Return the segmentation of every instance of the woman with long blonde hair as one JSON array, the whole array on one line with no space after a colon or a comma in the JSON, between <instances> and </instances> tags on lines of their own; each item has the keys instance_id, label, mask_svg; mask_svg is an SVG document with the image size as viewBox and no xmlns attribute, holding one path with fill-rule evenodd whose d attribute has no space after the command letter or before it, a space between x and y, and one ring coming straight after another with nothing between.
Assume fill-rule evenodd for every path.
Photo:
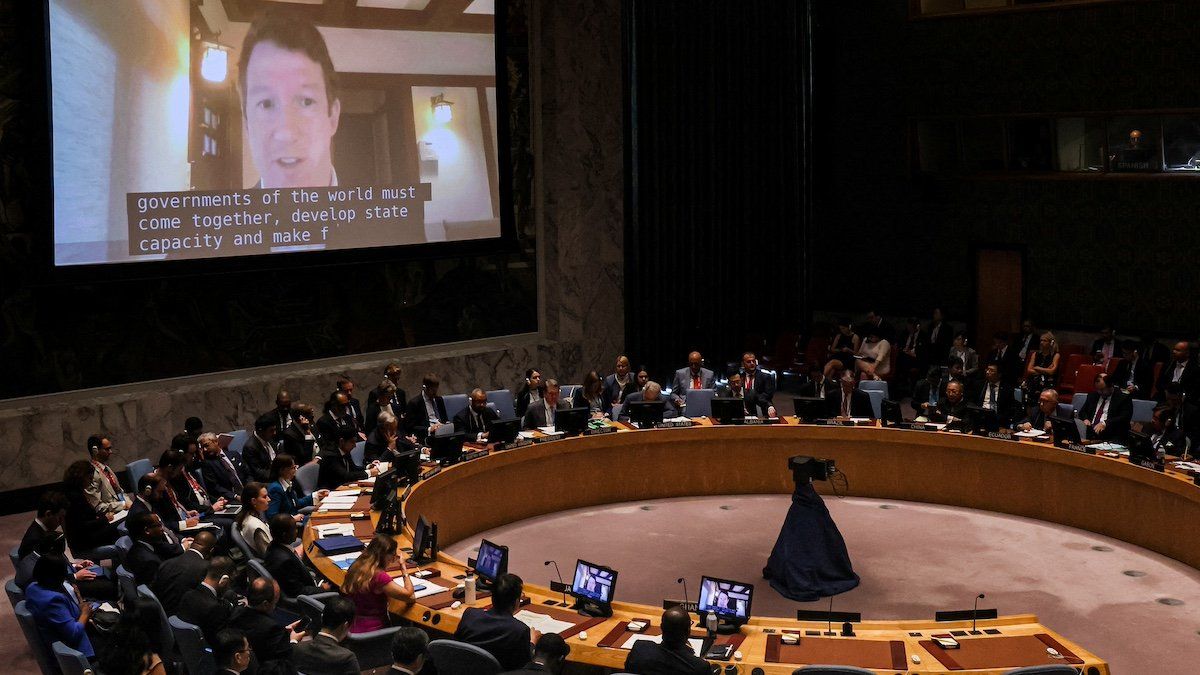
<instances>
[{"instance_id":1,"label":"woman with long blonde hair","mask_svg":"<svg viewBox=\"0 0 1200 675\"><path fill-rule=\"evenodd\" d=\"M350 633L360 633L378 630L388 625L388 600L393 599L409 604L413 603L415 591L397 541L389 535L377 534L349 568L340 590L355 603L356 610L355 617L350 629ZM386 569L398 558L400 563L402 586L395 583Z\"/></svg>"}]
</instances>

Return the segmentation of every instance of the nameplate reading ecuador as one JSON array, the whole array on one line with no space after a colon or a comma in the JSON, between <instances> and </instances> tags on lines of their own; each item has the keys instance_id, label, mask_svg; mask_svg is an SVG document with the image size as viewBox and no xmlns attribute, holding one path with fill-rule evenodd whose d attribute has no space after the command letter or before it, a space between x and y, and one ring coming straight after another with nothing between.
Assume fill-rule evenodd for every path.
<instances>
[{"instance_id":1,"label":"nameplate reading ecuador","mask_svg":"<svg viewBox=\"0 0 1200 675\"><path fill-rule=\"evenodd\" d=\"M425 243L425 203L433 198L429 182L401 185L333 186L329 187L140 193L127 193L129 255L173 259L204 258L316 250L330 250Z\"/></svg>"},{"instance_id":2,"label":"nameplate reading ecuador","mask_svg":"<svg viewBox=\"0 0 1200 675\"><path fill-rule=\"evenodd\" d=\"M612 433L615 433L619 430L615 427L606 425L601 427L585 429L583 433L585 436L600 435Z\"/></svg>"}]
</instances>

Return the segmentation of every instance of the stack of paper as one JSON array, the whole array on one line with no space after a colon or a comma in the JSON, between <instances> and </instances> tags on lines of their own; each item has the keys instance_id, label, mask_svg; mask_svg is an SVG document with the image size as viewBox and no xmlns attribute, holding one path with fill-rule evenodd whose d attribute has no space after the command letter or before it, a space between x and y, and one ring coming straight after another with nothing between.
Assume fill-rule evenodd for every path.
<instances>
[{"instance_id":1,"label":"stack of paper","mask_svg":"<svg viewBox=\"0 0 1200 675\"><path fill-rule=\"evenodd\" d=\"M418 599L444 592L450 589L431 583L422 583L413 581L414 591L414 598ZM400 587L404 587L404 582L402 577L393 578L393 583Z\"/></svg>"},{"instance_id":2,"label":"stack of paper","mask_svg":"<svg viewBox=\"0 0 1200 675\"><path fill-rule=\"evenodd\" d=\"M357 500L357 496L340 496L338 497L328 497L322 501L320 506L319 511L323 512L343 510L348 511L353 509Z\"/></svg>"},{"instance_id":3,"label":"stack of paper","mask_svg":"<svg viewBox=\"0 0 1200 675\"><path fill-rule=\"evenodd\" d=\"M322 538L336 536L353 536L355 531L353 523L332 523L330 524L316 525L315 528L319 537Z\"/></svg>"},{"instance_id":4,"label":"stack of paper","mask_svg":"<svg viewBox=\"0 0 1200 675\"><path fill-rule=\"evenodd\" d=\"M1184 461L1173 462L1175 468L1182 471L1187 471L1200 472L1200 464Z\"/></svg>"},{"instance_id":5,"label":"stack of paper","mask_svg":"<svg viewBox=\"0 0 1200 675\"><path fill-rule=\"evenodd\" d=\"M110 522L114 523L118 523L125 519L128 514L128 510L122 509L122 510L115 512L111 521Z\"/></svg>"},{"instance_id":6,"label":"stack of paper","mask_svg":"<svg viewBox=\"0 0 1200 675\"><path fill-rule=\"evenodd\" d=\"M333 562L339 569L348 570L351 565L360 555L362 551L357 551L343 554L341 554L329 557L329 560Z\"/></svg>"},{"instance_id":7,"label":"stack of paper","mask_svg":"<svg viewBox=\"0 0 1200 675\"><path fill-rule=\"evenodd\" d=\"M348 488L346 489L336 490L330 491L325 499L347 497L357 497L361 492L361 488Z\"/></svg>"},{"instance_id":8,"label":"stack of paper","mask_svg":"<svg viewBox=\"0 0 1200 675\"><path fill-rule=\"evenodd\" d=\"M642 635L638 634L631 637L620 647L624 649L631 649L636 642L646 640L660 645L662 639L661 635ZM691 638L688 642L697 657L701 656L701 650L704 642L698 638Z\"/></svg>"},{"instance_id":9,"label":"stack of paper","mask_svg":"<svg viewBox=\"0 0 1200 675\"><path fill-rule=\"evenodd\" d=\"M1047 435L1045 432L1034 429L1026 431L1021 431L1014 434L1014 436L1022 438L1038 438L1043 437Z\"/></svg>"},{"instance_id":10,"label":"stack of paper","mask_svg":"<svg viewBox=\"0 0 1200 675\"><path fill-rule=\"evenodd\" d=\"M572 628L576 624L558 620L548 615L526 610L522 610L513 616L531 628L544 634L551 633L558 634L565 630Z\"/></svg>"}]
</instances>

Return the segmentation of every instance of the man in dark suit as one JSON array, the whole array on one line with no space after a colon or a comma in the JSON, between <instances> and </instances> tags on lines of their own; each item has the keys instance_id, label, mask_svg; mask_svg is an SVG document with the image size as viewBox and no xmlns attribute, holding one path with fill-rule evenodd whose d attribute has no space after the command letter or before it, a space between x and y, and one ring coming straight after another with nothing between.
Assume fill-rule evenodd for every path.
<instances>
[{"instance_id":1,"label":"man in dark suit","mask_svg":"<svg viewBox=\"0 0 1200 675\"><path fill-rule=\"evenodd\" d=\"M828 417L861 418L875 419L869 395L864 391L857 389L855 380L852 374L845 372L840 380L838 389L832 392L826 397L827 413Z\"/></svg>"},{"instance_id":2,"label":"man in dark suit","mask_svg":"<svg viewBox=\"0 0 1200 675\"><path fill-rule=\"evenodd\" d=\"M555 675L562 671L566 658L570 653L570 647L560 635L551 633L540 635L535 645L532 659L525 667L502 674L505 675L533 675L549 673Z\"/></svg>"},{"instance_id":3,"label":"man in dark suit","mask_svg":"<svg viewBox=\"0 0 1200 675\"><path fill-rule=\"evenodd\" d=\"M387 675L415 675L421 672L429 656L428 651L429 638L425 631L415 627L403 627L395 633L392 640L391 649L393 664Z\"/></svg>"},{"instance_id":4,"label":"man in dark suit","mask_svg":"<svg viewBox=\"0 0 1200 675\"><path fill-rule=\"evenodd\" d=\"M893 326L886 322L881 314L874 310L869 310L866 319L865 323L868 328L879 332L875 333L882 339L887 340L889 344L895 345L895 331Z\"/></svg>"},{"instance_id":5,"label":"man in dark suit","mask_svg":"<svg viewBox=\"0 0 1200 675\"><path fill-rule=\"evenodd\" d=\"M345 427L357 431L346 413L349 403L349 397L343 392L334 391L326 402L323 415L316 422L316 434L319 447L323 450L327 450L336 446L338 432Z\"/></svg>"},{"instance_id":6,"label":"man in dark suit","mask_svg":"<svg viewBox=\"0 0 1200 675\"><path fill-rule=\"evenodd\" d=\"M354 618L356 609L353 601L343 595L325 599L320 630L310 641L302 642L294 647L292 660L298 670L308 675L339 675L361 672L356 654L341 644L349 634L349 627Z\"/></svg>"},{"instance_id":7,"label":"man in dark suit","mask_svg":"<svg viewBox=\"0 0 1200 675\"><path fill-rule=\"evenodd\" d=\"M364 421L364 430L368 435L375 430L378 424L378 417L381 412L386 412L401 420L404 413L404 404L394 405L396 387L390 380L386 379L372 391L368 403Z\"/></svg>"},{"instance_id":8,"label":"man in dark suit","mask_svg":"<svg viewBox=\"0 0 1200 675\"><path fill-rule=\"evenodd\" d=\"M1004 382L999 363L989 363L984 371L984 378L977 390L972 396L971 403L979 406L985 410L991 410L995 412L1002 426L1006 426L1011 423L1015 413L1016 402L1013 387Z\"/></svg>"},{"instance_id":9,"label":"man in dark suit","mask_svg":"<svg viewBox=\"0 0 1200 675\"><path fill-rule=\"evenodd\" d=\"M391 382L394 388L390 402L394 414L399 420L403 421L403 417L405 405L408 399L405 391L401 385L400 380L402 373L401 366L395 362L391 362L385 368L384 374L386 379Z\"/></svg>"},{"instance_id":10,"label":"man in dark suit","mask_svg":"<svg viewBox=\"0 0 1200 675\"><path fill-rule=\"evenodd\" d=\"M1178 384L1169 384L1166 389L1166 400L1154 410L1154 419L1151 425L1153 432L1160 437L1155 442L1168 443L1176 448L1167 454L1182 454L1182 449L1189 440L1192 447L1200 445L1200 407L1189 401L1185 402L1182 391Z\"/></svg>"},{"instance_id":11,"label":"man in dark suit","mask_svg":"<svg viewBox=\"0 0 1200 675\"><path fill-rule=\"evenodd\" d=\"M519 576L505 573L496 580L492 593L492 608L486 609L473 607L466 610L452 639L480 647L494 656L499 662L502 670L512 670L521 667L529 662L531 654L531 632L528 626L513 616L518 610L523 590L523 583Z\"/></svg>"},{"instance_id":12,"label":"man in dark suit","mask_svg":"<svg viewBox=\"0 0 1200 675\"><path fill-rule=\"evenodd\" d=\"M346 375L341 375L336 381L336 391L345 394L346 398L346 407L345 414L352 426L360 433L364 433L364 417L360 403L357 399L353 397L355 386L354 382Z\"/></svg>"},{"instance_id":13,"label":"man in dark suit","mask_svg":"<svg viewBox=\"0 0 1200 675\"><path fill-rule=\"evenodd\" d=\"M1121 442L1128 436L1132 417L1132 399L1114 386L1111 376L1102 372L1095 377L1095 391L1088 394L1079 415L1087 428L1088 439Z\"/></svg>"},{"instance_id":14,"label":"man in dark suit","mask_svg":"<svg viewBox=\"0 0 1200 675\"><path fill-rule=\"evenodd\" d=\"M1024 369L1030 353L1038 350L1039 346L1039 336L1031 319L1025 319L1022 323L1021 331L1014 337L1012 347L1015 357Z\"/></svg>"},{"instance_id":15,"label":"man in dark suit","mask_svg":"<svg viewBox=\"0 0 1200 675\"><path fill-rule=\"evenodd\" d=\"M275 401L275 408L267 414L275 417L276 421L276 428L280 433L287 429L295 421L290 394L288 391L282 389L278 391Z\"/></svg>"},{"instance_id":16,"label":"man in dark suit","mask_svg":"<svg viewBox=\"0 0 1200 675\"><path fill-rule=\"evenodd\" d=\"M422 392L410 400L405 410L404 419L406 435L414 435L420 442L424 442L429 434L435 432L437 428L449 421L445 406L444 399L438 395L440 380L436 374L428 373L422 379Z\"/></svg>"},{"instance_id":17,"label":"man in dark suit","mask_svg":"<svg viewBox=\"0 0 1200 675\"><path fill-rule=\"evenodd\" d=\"M499 414L493 409L488 407L486 392L480 388L474 388L469 395L469 405L454 416L453 422L456 432L463 432L467 441L486 442L488 433L493 423L499 418Z\"/></svg>"},{"instance_id":18,"label":"man in dark suit","mask_svg":"<svg viewBox=\"0 0 1200 675\"><path fill-rule=\"evenodd\" d=\"M205 577L209 566L208 558L211 554L216 542L216 536L210 531L206 530L197 533L190 546L181 554L165 560L160 564L150 587L154 592L168 615L176 614L183 597L191 590L197 587Z\"/></svg>"},{"instance_id":19,"label":"man in dark suit","mask_svg":"<svg viewBox=\"0 0 1200 675\"><path fill-rule=\"evenodd\" d=\"M776 386L775 378L759 368L756 355L752 352L745 352L742 357L742 365L741 374L748 409L759 411L766 416L770 416L770 410Z\"/></svg>"},{"instance_id":20,"label":"man in dark suit","mask_svg":"<svg viewBox=\"0 0 1200 675\"><path fill-rule=\"evenodd\" d=\"M1123 359L1113 372L1112 380L1115 386L1134 398L1148 399L1153 388L1153 363L1142 357L1135 342L1131 340L1124 340L1121 344Z\"/></svg>"},{"instance_id":21,"label":"man in dark suit","mask_svg":"<svg viewBox=\"0 0 1200 675\"><path fill-rule=\"evenodd\" d=\"M607 375L604 379L604 395L611 405L622 404L627 396L639 390L634 376L631 372L631 365L627 356L621 355L616 360L614 373Z\"/></svg>"},{"instance_id":22,"label":"man in dark suit","mask_svg":"<svg viewBox=\"0 0 1200 675\"><path fill-rule=\"evenodd\" d=\"M1141 358L1153 367L1153 363L1165 363L1169 358L1169 353L1167 347L1162 343L1158 341L1151 335L1144 335L1138 345L1138 350Z\"/></svg>"},{"instance_id":23,"label":"man in dark suit","mask_svg":"<svg viewBox=\"0 0 1200 675\"><path fill-rule=\"evenodd\" d=\"M935 364L942 364L946 359L953 341L954 329L944 322L941 308L934 308L932 315L932 320L926 328L924 343L925 353L919 355L924 363Z\"/></svg>"},{"instance_id":24,"label":"man in dark suit","mask_svg":"<svg viewBox=\"0 0 1200 675\"><path fill-rule=\"evenodd\" d=\"M845 370L844 364L838 359L830 359L820 371L816 371L807 383L801 386L798 392L798 396L817 397L827 397L838 390L840 380Z\"/></svg>"},{"instance_id":25,"label":"man in dark suit","mask_svg":"<svg viewBox=\"0 0 1200 675\"><path fill-rule=\"evenodd\" d=\"M1156 400L1162 403L1165 399L1165 389L1168 384L1178 383L1186 396L1195 396L1200 393L1200 367L1192 360L1189 343L1185 341L1178 341L1172 349L1172 359L1164 365L1157 384Z\"/></svg>"},{"instance_id":26,"label":"man in dark suit","mask_svg":"<svg viewBox=\"0 0 1200 675\"><path fill-rule=\"evenodd\" d=\"M57 491L46 491L39 496L36 516L23 535L18 547L18 559L23 559L31 553L36 552L43 554L52 550L65 553L66 540L60 531L69 503L65 495Z\"/></svg>"},{"instance_id":27,"label":"man in dark suit","mask_svg":"<svg viewBox=\"0 0 1200 675\"><path fill-rule=\"evenodd\" d=\"M1121 357L1121 351L1120 347L1115 339L1114 330L1111 326L1106 326L1101 329L1099 337L1093 342L1089 353L1093 358L1095 363L1106 366L1111 359Z\"/></svg>"},{"instance_id":28,"label":"man in dark suit","mask_svg":"<svg viewBox=\"0 0 1200 675\"><path fill-rule=\"evenodd\" d=\"M1052 427L1050 418L1056 415L1059 398L1057 391L1053 389L1046 389L1040 393L1037 405L1033 412L1018 424L1018 428L1023 431L1037 430L1046 433L1052 433Z\"/></svg>"},{"instance_id":29,"label":"man in dark suit","mask_svg":"<svg viewBox=\"0 0 1200 675\"><path fill-rule=\"evenodd\" d=\"M896 372L899 382L893 379L893 385L903 387L906 391L919 380L925 369L922 359L925 353L924 340L925 336L921 329L919 320L915 317L911 317L906 321L907 330L905 334L899 337L898 342L892 346L897 350Z\"/></svg>"},{"instance_id":30,"label":"man in dark suit","mask_svg":"<svg viewBox=\"0 0 1200 675\"><path fill-rule=\"evenodd\" d=\"M292 422L290 426L286 427L280 435L279 451L293 457L297 465L301 466L312 460L316 453L316 437L313 427L313 423L315 411L311 406L303 403L293 404Z\"/></svg>"},{"instance_id":31,"label":"man in dark suit","mask_svg":"<svg viewBox=\"0 0 1200 675\"><path fill-rule=\"evenodd\" d=\"M127 528L133 543L122 564L127 570L133 574L138 584L152 584L163 561L180 555L184 552L185 544L190 544L189 539L177 544L169 537L158 515L150 512L131 514L127 519Z\"/></svg>"},{"instance_id":32,"label":"man in dark suit","mask_svg":"<svg viewBox=\"0 0 1200 675\"><path fill-rule=\"evenodd\" d=\"M686 399L686 391L693 389L714 389L715 376L713 371L703 367L703 358L699 351L693 351L688 356L688 366L675 371L671 386L672 387L671 398L677 408L682 406Z\"/></svg>"},{"instance_id":33,"label":"man in dark suit","mask_svg":"<svg viewBox=\"0 0 1200 675\"><path fill-rule=\"evenodd\" d=\"M661 621L662 641L658 644L648 641L639 641L634 644L625 661L623 671L637 675L707 675L711 672L708 663L696 655L689 643L691 620L689 616L683 609L677 607L664 611Z\"/></svg>"},{"instance_id":34,"label":"man in dark suit","mask_svg":"<svg viewBox=\"0 0 1200 675\"><path fill-rule=\"evenodd\" d=\"M930 416L931 422L945 423L948 429L969 430L970 421L968 409L964 394L964 384L957 380L953 380L946 385L945 396L940 400Z\"/></svg>"},{"instance_id":35,"label":"man in dark suit","mask_svg":"<svg viewBox=\"0 0 1200 675\"><path fill-rule=\"evenodd\" d=\"M278 432L278 422L273 414L266 414L261 416L255 421L253 433L243 446L242 457L244 475L241 477L244 483L254 481L264 483L269 483L270 466L275 454L274 442Z\"/></svg>"},{"instance_id":36,"label":"man in dark suit","mask_svg":"<svg viewBox=\"0 0 1200 675\"><path fill-rule=\"evenodd\" d=\"M222 511L227 501L219 497L210 497L202 482L200 453L197 440L185 434L179 434L172 439L171 448L183 453L185 465L171 477L171 486L184 508L196 512L202 516L211 516L216 511Z\"/></svg>"},{"instance_id":37,"label":"man in dark suit","mask_svg":"<svg viewBox=\"0 0 1200 675\"><path fill-rule=\"evenodd\" d=\"M358 434L352 429L347 427L340 430L336 449L322 451L319 456L318 488L327 489L335 489L340 486L355 481L362 480L372 475L378 475L378 470L374 465L366 469L356 464L350 456L358 440Z\"/></svg>"},{"instance_id":38,"label":"man in dark suit","mask_svg":"<svg viewBox=\"0 0 1200 675\"><path fill-rule=\"evenodd\" d=\"M664 404L663 418L668 419L679 416L679 412L670 399L662 397L661 386L657 382L649 381L642 391L636 392L627 396L620 417L628 420L631 406L636 403L662 400ZM753 399L745 398L748 402Z\"/></svg>"},{"instance_id":39,"label":"man in dark suit","mask_svg":"<svg viewBox=\"0 0 1200 675\"><path fill-rule=\"evenodd\" d=\"M230 558L223 556L214 556L209 564L202 582L184 594L180 600L176 614L179 618L200 628L205 638L211 643L218 632L227 626L234 612L234 605L227 598L233 577L236 572L236 566Z\"/></svg>"},{"instance_id":40,"label":"man in dark suit","mask_svg":"<svg viewBox=\"0 0 1200 675\"><path fill-rule=\"evenodd\" d=\"M522 428L527 429L554 426L555 422L555 411L570 407L560 399L560 385L555 379L546 380L544 394L542 399L531 404L524 414Z\"/></svg>"},{"instance_id":41,"label":"man in dark suit","mask_svg":"<svg viewBox=\"0 0 1200 675\"><path fill-rule=\"evenodd\" d=\"M243 483L240 477L240 458L227 456L220 446L217 435L212 433L205 433L200 436L199 441L202 455L201 476L210 495L235 503L239 501Z\"/></svg>"},{"instance_id":42,"label":"man in dark suit","mask_svg":"<svg viewBox=\"0 0 1200 675\"><path fill-rule=\"evenodd\" d=\"M293 661L293 644L299 641L306 633L295 630L298 621L283 627L275 621L273 613L278 603L280 592L276 581L258 577L250 584L247 594L248 605L236 609L229 623L229 627L242 631L249 642L253 651L252 661L257 663L257 667L252 663L250 670L257 673L296 673Z\"/></svg>"},{"instance_id":43,"label":"man in dark suit","mask_svg":"<svg viewBox=\"0 0 1200 675\"><path fill-rule=\"evenodd\" d=\"M290 514L280 513L272 517L269 524L272 537L272 541L264 556L263 564L280 586L282 595L293 598L303 595L310 595L332 589L327 583L318 583L311 572L289 545L297 539L297 522Z\"/></svg>"},{"instance_id":44,"label":"man in dark suit","mask_svg":"<svg viewBox=\"0 0 1200 675\"><path fill-rule=\"evenodd\" d=\"M993 348L984 358L983 365L996 364L1000 370L1001 381L1008 386L1015 386L1020 381L1024 365L1017 355L1017 351L1010 345L1010 339L1007 333L998 332L993 335Z\"/></svg>"}]
</instances>

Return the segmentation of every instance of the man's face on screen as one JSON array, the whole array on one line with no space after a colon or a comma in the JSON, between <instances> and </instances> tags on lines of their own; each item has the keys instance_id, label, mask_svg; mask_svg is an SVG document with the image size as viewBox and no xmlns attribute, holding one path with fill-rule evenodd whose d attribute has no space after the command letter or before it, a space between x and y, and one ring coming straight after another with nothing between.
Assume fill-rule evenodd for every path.
<instances>
[{"instance_id":1,"label":"man's face on screen","mask_svg":"<svg viewBox=\"0 0 1200 675\"><path fill-rule=\"evenodd\" d=\"M321 66L301 52L287 50L272 42L261 42L255 46L247 66L244 85L246 92L246 131L255 165L261 175L263 188L329 186L332 177L331 140L337 130L340 113L340 101L329 102Z\"/></svg>"}]
</instances>

